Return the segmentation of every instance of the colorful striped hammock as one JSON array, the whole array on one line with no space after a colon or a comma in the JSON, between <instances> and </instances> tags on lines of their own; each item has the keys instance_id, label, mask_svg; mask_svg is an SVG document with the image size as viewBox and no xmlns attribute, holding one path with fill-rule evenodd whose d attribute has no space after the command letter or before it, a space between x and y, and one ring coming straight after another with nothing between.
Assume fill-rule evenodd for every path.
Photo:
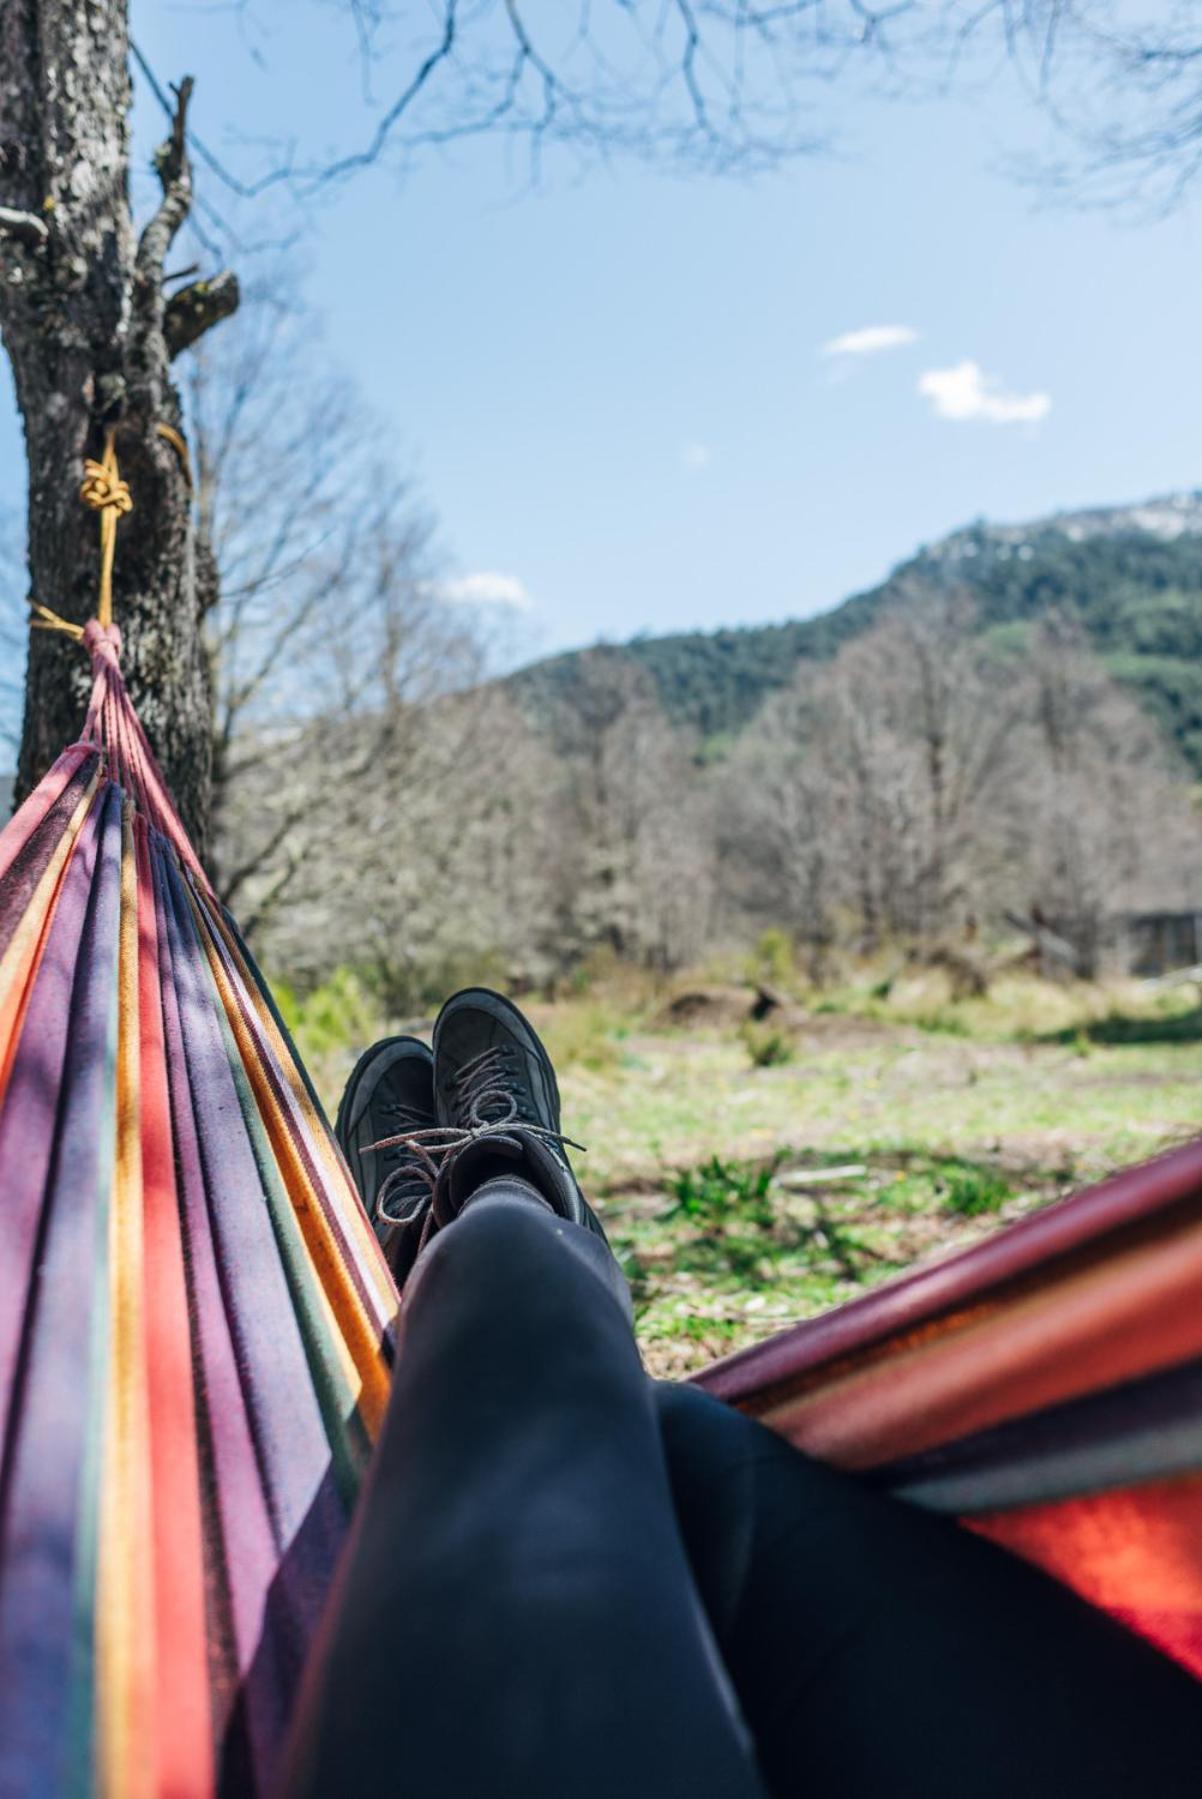
<instances>
[{"instance_id":1,"label":"colorful striped hammock","mask_svg":"<svg viewBox=\"0 0 1202 1799\"><path fill-rule=\"evenodd\" d=\"M82 741L67 750L0 835L0 1194L0 1794L104 1791L121 1797L261 1791L271 1780L289 1711L388 1392L396 1292L317 1101L261 976L190 848L120 679L117 630L91 623L83 634L96 675Z\"/></svg>"},{"instance_id":2,"label":"colorful striped hammock","mask_svg":"<svg viewBox=\"0 0 1202 1799\"><path fill-rule=\"evenodd\" d=\"M83 639L95 677L85 728L0 836L0 1794L248 1795L268 1788L389 1387L396 1292L311 1086L259 972L190 847L122 682L110 601L115 520L129 506L109 439L84 493L102 512L101 621L80 629L37 607L43 622ZM701 1381L811 1451L965 1522L1042 1565L1202 1675L1202 1142L1049 1209L981 1245L721 1364Z\"/></svg>"}]
</instances>

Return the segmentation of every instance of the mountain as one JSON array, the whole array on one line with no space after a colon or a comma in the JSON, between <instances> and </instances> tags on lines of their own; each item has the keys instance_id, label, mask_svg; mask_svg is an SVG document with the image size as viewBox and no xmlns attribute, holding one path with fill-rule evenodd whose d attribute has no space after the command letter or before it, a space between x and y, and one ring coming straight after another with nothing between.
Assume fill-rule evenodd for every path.
<instances>
[{"instance_id":1,"label":"mountain","mask_svg":"<svg viewBox=\"0 0 1202 1799\"><path fill-rule=\"evenodd\" d=\"M831 658L845 641L867 629L883 612L922 591L960 589L974 598L983 630L1021 638L1025 628L1053 610L1074 612L1113 676L1136 693L1202 777L1202 490L1132 504L1058 513L1023 525L993 525L980 520L919 551L879 584L817 617L761 626L637 638L615 651L651 675L669 718L712 743L738 734L770 693L789 682L799 660ZM533 665L511 678L521 701L536 715L569 697L580 652L568 652Z\"/></svg>"}]
</instances>

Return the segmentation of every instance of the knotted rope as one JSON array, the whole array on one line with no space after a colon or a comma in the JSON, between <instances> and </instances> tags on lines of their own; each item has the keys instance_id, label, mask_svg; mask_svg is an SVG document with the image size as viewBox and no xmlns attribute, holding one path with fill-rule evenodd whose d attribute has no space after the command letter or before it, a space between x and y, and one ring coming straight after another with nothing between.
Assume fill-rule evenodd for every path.
<instances>
[{"instance_id":1,"label":"knotted rope","mask_svg":"<svg viewBox=\"0 0 1202 1799\"><path fill-rule=\"evenodd\" d=\"M112 625L112 579L118 520L132 511L133 503L129 488L119 475L115 446L116 426L110 426L106 432L101 460L86 459L84 479L80 488L80 499L86 505L100 513L101 570L96 618L102 628Z\"/></svg>"},{"instance_id":2,"label":"knotted rope","mask_svg":"<svg viewBox=\"0 0 1202 1799\"><path fill-rule=\"evenodd\" d=\"M101 458L86 458L79 496L83 504L100 514L101 569L96 614L83 625L62 617L40 601L31 599L31 628L56 631L83 645L90 657L93 677L91 694L77 748L102 752L109 777L123 789L127 798L171 844L181 862L210 893L208 879L181 824L165 778L126 691L121 671L122 634L112 617L112 582L118 522L134 509L129 487L120 475L115 448L116 425L106 430ZM190 490L192 481L186 442L174 427L160 424L154 429L174 450Z\"/></svg>"},{"instance_id":3,"label":"knotted rope","mask_svg":"<svg viewBox=\"0 0 1202 1799\"><path fill-rule=\"evenodd\" d=\"M62 617L40 601L31 599L31 628L56 631L84 644L91 654L94 667L98 658L116 668L121 650L121 636L113 622L112 584L118 522L134 510L130 488L120 475L115 445L117 427L113 424L106 429L101 459L86 458L79 496L84 505L100 513L101 570L95 619L85 627ZM158 423L154 431L176 451L187 486L192 489L192 472L187 444L181 433L170 425Z\"/></svg>"}]
</instances>

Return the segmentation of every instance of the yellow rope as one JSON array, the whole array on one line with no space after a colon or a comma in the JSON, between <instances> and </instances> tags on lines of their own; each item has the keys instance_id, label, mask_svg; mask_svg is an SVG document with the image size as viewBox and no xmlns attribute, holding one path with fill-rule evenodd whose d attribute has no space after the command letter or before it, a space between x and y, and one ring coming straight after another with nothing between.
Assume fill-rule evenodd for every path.
<instances>
[{"instance_id":1,"label":"yellow rope","mask_svg":"<svg viewBox=\"0 0 1202 1799\"><path fill-rule=\"evenodd\" d=\"M189 450L183 435L171 425L159 422L155 427L157 435L169 444L175 450L180 462L183 474L189 489L193 488L193 481Z\"/></svg>"},{"instance_id":2,"label":"yellow rope","mask_svg":"<svg viewBox=\"0 0 1202 1799\"><path fill-rule=\"evenodd\" d=\"M101 459L85 459L83 481L80 488L80 499L84 504L100 513L101 568L96 618L106 628L112 624L112 582L118 521L134 509L129 486L120 476L115 448L116 426L109 426L106 431ZM84 637L83 627L62 617L40 602L31 599L31 628L62 632L79 641ZM187 443L180 432L168 424L158 423L155 428L157 434L176 451L187 486L192 487L192 473Z\"/></svg>"},{"instance_id":3,"label":"yellow rope","mask_svg":"<svg viewBox=\"0 0 1202 1799\"><path fill-rule=\"evenodd\" d=\"M100 512L101 567L97 615L98 623L107 628L112 622L112 580L118 520L132 510L133 502L128 486L120 477L115 448L116 426L110 426L106 431L102 458L98 461L87 459L80 497L84 504Z\"/></svg>"},{"instance_id":4,"label":"yellow rope","mask_svg":"<svg viewBox=\"0 0 1202 1799\"><path fill-rule=\"evenodd\" d=\"M30 620L31 628L57 631L67 634L77 641L82 640L84 634L83 627L71 621L66 620L36 600L30 600L31 609L39 616Z\"/></svg>"}]
</instances>

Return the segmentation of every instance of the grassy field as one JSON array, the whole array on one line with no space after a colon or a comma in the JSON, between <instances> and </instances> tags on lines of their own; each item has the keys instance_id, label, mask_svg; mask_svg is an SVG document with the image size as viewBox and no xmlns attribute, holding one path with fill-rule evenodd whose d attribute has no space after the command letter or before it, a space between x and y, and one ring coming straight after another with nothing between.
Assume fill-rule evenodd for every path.
<instances>
[{"instance_id":1,"label":"grassy field","mask_svg":"<svg viewBox=\"0 0 1202 1799\"><path fill-rule=\"evenodd\" d=\"M1194 987L1153 992L1136 985L1062 988L1021 977L997 985L987 999L952 1002L937 975L895 983L863 983L806 1000L781 1024L673 1025L664 1014L665 995L620 985L530 1009L560 1069L565 1129L588 1148L574 1159L632 1282L645 1357L656 1373L680 1374L853 1295L925 1257L946 1251L1121 1165L1183 1140L1202 1129L1202 1007ZM353 1053L376 1032L369 1006L348 1028L344 993L336 1036L312 999L295 1017L300 1043L332 1105Z\"/></svg>"}]
</instances>

